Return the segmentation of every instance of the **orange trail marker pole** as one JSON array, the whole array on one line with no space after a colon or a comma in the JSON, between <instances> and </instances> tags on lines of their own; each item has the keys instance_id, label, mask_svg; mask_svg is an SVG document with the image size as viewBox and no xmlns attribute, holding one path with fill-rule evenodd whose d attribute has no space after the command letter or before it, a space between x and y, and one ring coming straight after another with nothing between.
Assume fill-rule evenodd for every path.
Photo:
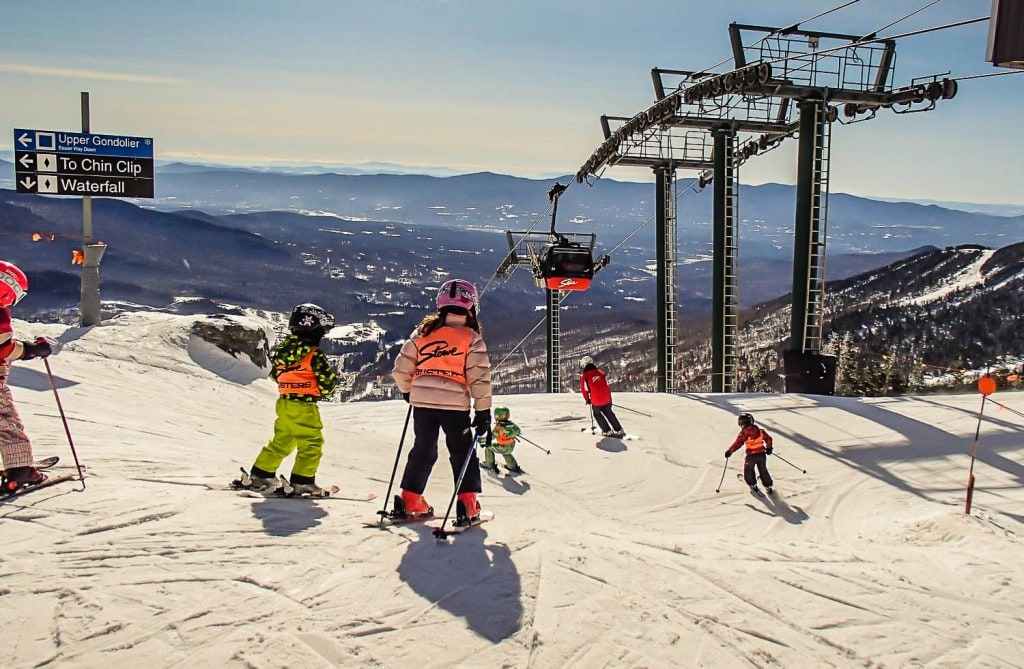
<instances>
[{"instance_id":1,"label":"orange trail marker pole","mask_svg":"<svg viewBox=\"0 0 1024 669\"><path fill-rule=\"evenodd\" d=\"M990 376L985 376L978 380L978 388L983 396L982 404L979 413L975 436L972 451L967 490L965 508L965 513L970 515L975 481L973 470L979 447L980 429L986 400L996 389L996 383Z\"/></svg>"}]
</instances>

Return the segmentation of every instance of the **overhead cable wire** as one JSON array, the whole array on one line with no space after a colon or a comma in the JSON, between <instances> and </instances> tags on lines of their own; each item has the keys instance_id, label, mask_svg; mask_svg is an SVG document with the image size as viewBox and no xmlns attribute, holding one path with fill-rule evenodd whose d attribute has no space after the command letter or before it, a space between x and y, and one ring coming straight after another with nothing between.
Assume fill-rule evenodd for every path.
<instances>
[{"instance_id":1,"label":"overhead cable wire","mask_svg":"<svg viewBox=\"0 0 1024 669\"><path fill-rule=\"evenodd\" d=\"M875 37L879 33L890 28L907 19L937 4L941 0L933 0L928 4L919 8L911 13L892 22L887 25L873 31L864 37Z\"/></svg>"},{"instance_id":2,"label":"overhead cable wire","mask_svg":"<svg viewBox=\"0 0 1024 669\"><path fill-rule=\"evenodd\" d=\"M825 11L797 22L792 23L785 27L777 29L759 39L751 44L744 47L744 51L751 50L774 35L783 34L788 31L796 29L800 25L817 19L845 8L861 1L859 0L849 0L849 1ZM713 65L701 69L700 72L705 72L721 66L732 59L728 57Z\"/></svg>"},{"instance_id":3,"label":"overhead cable wire","mask_svg":"<svg viewBox=\"0 0 1024 669\"><path fill-rule=\"evenodd\" d=\"M1000 76L1024 74L1024 70L1014 70L1012 71L1007 71L991 73L971 75L967 75L953 78L952 79L956 81L963 81L967 80Z\"/></svg>"},{"instance_id":4,"label":"overhead cable wire","mask_svg":"<svg viewBox=\"0 0 1024 669\"><path fill-rule=\"evenodd\" d=\"M885 37L868 37L843 45L814 51L813 54L804 54L803 58L809 55L821 55L855 47L905 38L942 30L954 28L990 20L989 16L974 18L922 29ZM764 62L771 64L788 61L793 57L785 57Z\"/></svg>"}]
</instances>

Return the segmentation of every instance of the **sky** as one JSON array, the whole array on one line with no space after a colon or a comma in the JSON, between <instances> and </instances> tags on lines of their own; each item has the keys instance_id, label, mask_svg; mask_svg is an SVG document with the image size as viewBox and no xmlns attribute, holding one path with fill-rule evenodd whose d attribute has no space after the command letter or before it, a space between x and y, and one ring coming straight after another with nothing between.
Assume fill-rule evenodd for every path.
<instances>
[{"instance_id":1,"label":"sky","mask_svg":"<svg viewBox=\"0 0 1024 669\"><path fill-rule=\"evenodd\" d=\"M801 28L839 33L895 35L989 14L990 0L721 0L498 1L440 0L376 2L321 0L221 2L190 0L167 2L50 0L44 3L4 2L0 7L0 151L11 152L14 128L81 131L80 92L89 91L93 133L153 137L157 160L254 165L320 165L399 164L430 173L489 171L537 179L575 173L601 143L600 115L632 116L654 103L651 68L702 70L729 59L729 22L774 26L803 22ZM831 190L872 197L988 203L1019 203L1024 137L1018 130L1018 112L1024 102L1024 76L1012 75L963 80L957 96L927 113L898 115L884 109L872 121L836 127L833 132ZM958 77L1014 71L995 68L985 61L988 21L899 40L895 84L934 74ZM743 183L795 183L795 141L747 163L739 173ZM604 172L609 179L651 181L648 169L620 167Z\"/></svg>"},{"instance_id":2,"label":"sky","mask_svg":"<svg viewBox=\"0 0 1024 669\"><path fill-rule=\"evenodd\" d=\"M70 442L87 475L84 483L62 483L1 504L5 668L59 667L598 667L1024 667L1021 552L1024 547L1024 392L998 391L983 403L978 393L865 399L773 394L614 394L616 411L631 440L590 435L586 407L577 393L497 396L528 439L514 448L524 476L485 475L480 501L496 518L445 543L437 543L428 524L383 530L374 527L398 453L402 467L412 438L400 439L408 405L400 401L322 404L325 450L316 479L354 496L376 493L373 501L253 499L205 486L225 482L251 462L272 433L276 387L246 358L236 359L189 334L198 319L225 326L226 319L138 312L107 319L100 328L14 321L18 336L49 335L63 344L49 360L60 409L41 360L16 362L8 381L37 456L60 455L55 475L76 472ZM736 414L748 411L773 437L774 498L754 497L737 477L743 456L722 457L737 433ZM425 495L442 514L453 492L443 445ZM970 514L965 513L965 485L976 435L975 490ZM258 318L227 317L247 327L270 327Z\"/></svg>"}]
</instances>

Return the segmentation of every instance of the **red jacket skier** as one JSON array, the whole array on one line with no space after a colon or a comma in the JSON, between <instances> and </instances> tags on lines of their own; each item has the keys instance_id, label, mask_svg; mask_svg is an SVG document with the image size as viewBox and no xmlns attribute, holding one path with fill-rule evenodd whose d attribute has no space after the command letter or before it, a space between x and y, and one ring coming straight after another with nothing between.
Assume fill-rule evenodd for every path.
<instances>
[{"instance_id":1,"label":"red jacket skier","mask_svg":"<svg viewBox=\"0 0 1024 669\"><path fill-rule=\"evenodd\" d=\"M772 438L765 430L755 424L752 415L748 413L743 413L738 416L738 424L741 428L739 435L725 453L726 459L742 446L747 450L744 463L744 479L754 493L758 493L756 472L760 474L761 481L770 495L773 491L773 481L767 469L767 456L773 452Z\"/></svg>"},{"instance_id":2,"label":"red jacket skier","mask_svg":"<svg viewBox=\"0 0 1024 669\"><path fill-rule=\"evenodd\" d=\"M580 366L582 370L580 381L580 390L586 403L591 406L593 416L600 427L604 436L620 438L626 436L612 408L612 394L605 375L596 365L590 356L584 356L580 361Z\"/></svg>"}]
</instances>

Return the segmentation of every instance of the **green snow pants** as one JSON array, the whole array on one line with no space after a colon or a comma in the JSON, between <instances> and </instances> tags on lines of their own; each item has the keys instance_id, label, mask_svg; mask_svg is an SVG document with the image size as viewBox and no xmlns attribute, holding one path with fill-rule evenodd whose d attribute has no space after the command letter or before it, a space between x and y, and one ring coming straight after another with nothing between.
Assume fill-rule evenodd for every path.
<instances>
[{"instance_id":1,"label":"green snow pants","mask_svg":"<svg viewBox=\"0 0 1024 669\"><path fill-rule=\"evenodd\" d=\"M307 477L315 477L321 457L324 440L322 432L323 427L317 403L286 399L282 397L277 400L275 408L277 417L274 424L274 436L262 450L254 463L255 467L270 472L276 472L282 461L295 450L298 450L291 474Z\"/></svg>"}]
</instances>

